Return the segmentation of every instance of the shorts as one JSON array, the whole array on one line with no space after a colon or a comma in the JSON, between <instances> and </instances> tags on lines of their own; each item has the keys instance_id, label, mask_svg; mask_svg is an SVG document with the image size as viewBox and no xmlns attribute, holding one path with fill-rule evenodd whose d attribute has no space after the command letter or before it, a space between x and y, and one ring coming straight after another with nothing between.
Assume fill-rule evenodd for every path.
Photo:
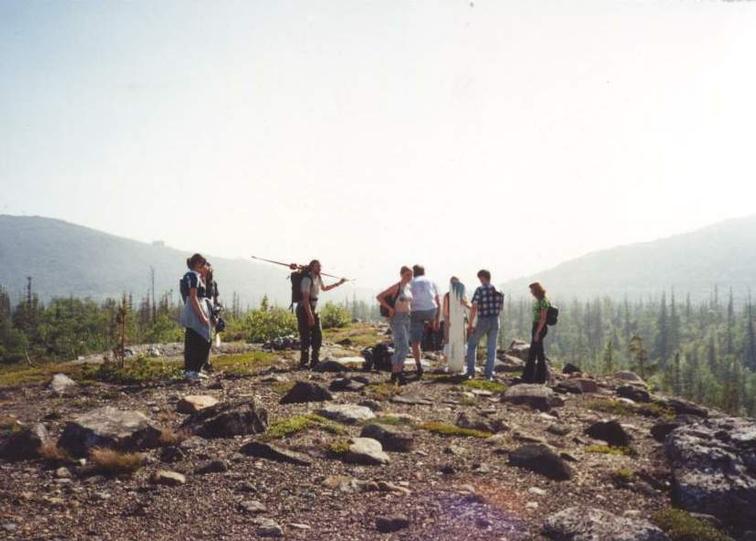
<instances>
[{"instance_id":1,"label":"shorts","mask_svg":"<svg viewBox=\"0 0 756 541\"><path fill-rule=\"evenodd\" d=\"M432 322L435 320L437 309L430 309L432 310L411 311L410 334L410 343L417 343L422 342L426 322Z\"/></svg>"}]
</instances>

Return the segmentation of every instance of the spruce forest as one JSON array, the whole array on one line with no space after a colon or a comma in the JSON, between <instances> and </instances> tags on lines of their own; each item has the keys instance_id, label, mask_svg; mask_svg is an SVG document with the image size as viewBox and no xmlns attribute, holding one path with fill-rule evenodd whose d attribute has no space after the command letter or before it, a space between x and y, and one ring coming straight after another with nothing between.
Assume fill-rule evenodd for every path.
<instances>
[{"instance_id":1,"label":"spruce forest","mask_svg":"<svg viewBox=\"0 0 756 541\"><path fill-rule=\"evenodd\" d=\"M560 308L559 324L550 328L546 342L547 354L555 368L570 362L591 373L606 374L625 369L633 370L660 390L735 414L756 415L756 340L751 299L739 304L730 290L724 297L716 287L711 298L703 302L692 302L688 294L681 299L672 291L651 299L619 302L610 298L564 302L554 301ZM45 304L30 290L15 304L6 290L0 289L0 362L6 364L71 360L83 355L111 351L119 341L119 323L123 318L126 344L179 342L183 335L177 321L180 307L168 292L155 299L149 294L136 301L131 294L97 303L91 299L57 298ZM265 298L257 308L242 308L235 293L225 313L228 327L223 339L264 342L277 337L296 334L296 319L287 309L270 305ZM503 348L515 339L528 340L532 316L530 299L508 297L502 316L502 329L498 340ZM327 303L322 310L323 327L330 328L346 325L351 319L375 321L379 319L377 307L362 300L346 299L339 304Z\"/></svg>"}]
</instances>

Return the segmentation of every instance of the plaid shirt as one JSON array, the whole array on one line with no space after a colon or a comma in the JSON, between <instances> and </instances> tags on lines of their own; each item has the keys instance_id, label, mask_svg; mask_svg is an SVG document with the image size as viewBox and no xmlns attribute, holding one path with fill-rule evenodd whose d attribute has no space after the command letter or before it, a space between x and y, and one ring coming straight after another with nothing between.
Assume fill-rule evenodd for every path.
<instances>
[{"instance_id":1,"label":"plaid shirt","mask_svg":"<svg viewBox=\"0 0 756 541\"><path fill-rule=\"evenodd\" d=\"M476 289L471 302L478 305L478 316L485 317L498 316L502 309L503 303L503 294L499 293L490 283L479 287Z\"/></svg>"}]
</instances>

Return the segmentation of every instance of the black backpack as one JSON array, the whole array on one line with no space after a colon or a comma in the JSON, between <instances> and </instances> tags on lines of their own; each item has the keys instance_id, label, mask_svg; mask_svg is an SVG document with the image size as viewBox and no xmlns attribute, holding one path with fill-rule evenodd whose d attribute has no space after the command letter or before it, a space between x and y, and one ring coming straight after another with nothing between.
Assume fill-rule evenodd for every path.
<instances>
[{"instance_id":1,"label":"black backpack","mask_svg":"<svg viewBox=\"0 0 756 541\"><path fill-rule=\"evenodd\" d=\"M559 309L557 306L550 305L547 311L546 321L547 325L552 326L556 325L558 323Z\"/></svg>"},{"instance_id":2,"label":"black backpack","mask_svg":"<svg viewBox=\"0 0 756 541\"><path fill-rule=\"evenodd\" d=\"M394 308L398 297L402 288L399 288L396 295L387 296L385 299L386 303L392 308ZM379 306L380 315L384 317L389 317L389 313L387 309L381 303ZM396 284L399 285L401 284Z\"/></svg>"},{"instance_id":3,"label":"black backpack","mask_svg":"<svg viewBox=\"0 0 756 541\"><path fill-rule=\"evenodd\" d=\"M291 304L292 306L297 303L301 303L303 299L301 285L304 278L311 278L309 272L303 270L299 270L291 273L290 277L292 290L291 295Z\"/></svg>"}]
</instances>

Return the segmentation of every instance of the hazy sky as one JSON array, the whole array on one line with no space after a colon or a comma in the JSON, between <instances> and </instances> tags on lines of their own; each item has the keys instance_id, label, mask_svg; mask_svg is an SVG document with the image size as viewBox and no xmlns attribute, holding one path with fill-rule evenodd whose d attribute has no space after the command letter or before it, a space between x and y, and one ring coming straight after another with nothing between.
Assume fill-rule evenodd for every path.
<instances>
[{"instance_id":1,"label":"hazy sky","mask_svg":"<svg viewBox=\"0 0 756 541\"><path fill-rule=\"evenodd\" d=\"M756 175L756 2L633 2L454 0L143 2L1 0L0 5L0 213L47 215L144 241L160 239L175 247L227 256L261 255L288 260L321 257L327 270L358 277L364 287L388 285L401 264L423 262L440 283L453 273L468 278L482 265L502 280L539 270L591 250L688 231L725 218L753 213Z\"/></svg>"}]
</instances>

